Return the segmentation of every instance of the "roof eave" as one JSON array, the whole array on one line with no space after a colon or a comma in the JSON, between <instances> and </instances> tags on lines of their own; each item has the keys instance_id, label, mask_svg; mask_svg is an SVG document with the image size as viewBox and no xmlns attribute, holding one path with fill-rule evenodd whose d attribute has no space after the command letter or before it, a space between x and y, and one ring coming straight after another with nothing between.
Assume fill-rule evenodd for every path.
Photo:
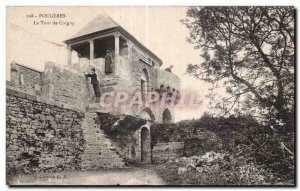
<instances>
[{"instance_id":1,"label":"roof eave","mask_svg":"<svg viewBox=\"0 0 300 191\"><path fill-rule=\"evenodd\" d=\"M159 57L155 55L152 51L147 48L142 44L134 37L128 32L123 28L121 26L117 26L117 27L110 28L105 30L99 31L85 35L72 38L71 38L67 40L63 41L66 45L72 44L74 42L78 41L83 40L101 35L106 34L113 32L118 31L121 33L126 37L132 41L140 47L143 51L147 52L150 56L154 57L155 60L159 62L160 66L161 66L163 62L162 61Z\"/></svg>"},{"instance_id":2,"label":"roof eave","mask_svg":"<svg viewBox=\"0 0 300 191\"><path fill-rule=\"evenodd\" d=\"M116 29L119 27L114 27L112 28L107 29L100 31L99 31L92 33L81 36L71 38L64 41L63 42L68 45L73 43L74 42L87 39L90 38L95 37L99 35L107 34L118 30Z\"/></svg>"},{"instance_id":3,"label":"roof eave","mask_svg":"<svg viewBox=\"0 0 300 191\"><path fill-rule=\"evenodd\" d=\"M137 44L140 48L148 53L149 53L149 55L153 57L159 62L160 66L161 66L163 62L162 61L159 57L146 47L141 43L133 36L123 28L120 26L118 27L117 27L121 33L132 41L133 41L133 43Z\"/></svg>"}]
</instances>

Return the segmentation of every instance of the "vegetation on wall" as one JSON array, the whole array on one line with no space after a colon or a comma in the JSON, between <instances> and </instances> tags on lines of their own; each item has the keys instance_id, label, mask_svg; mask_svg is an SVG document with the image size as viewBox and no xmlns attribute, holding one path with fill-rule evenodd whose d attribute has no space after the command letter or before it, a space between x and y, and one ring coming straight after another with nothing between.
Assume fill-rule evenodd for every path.
<instances>
[{"instance_id":1,"label":"vegetation on wall","mask_svg":"<svg viewBox=\"0 0 300 191\"><path fill-rule=\"evenodd\" d=\"M213 129L224 141L223 149L238 157L241 156L255 162L259 165L263 165L267 168L270 169L281 178L287 180L294 178L294 130L290 126L282 129L291 129L288 131L274 131L271 127L262 125L250 116L219 118L219 120L208 115L202 117L203 121L218 121Z\"/></svg>"},{"instance_id":2,"label":"vegetation on wall","mask_svg":"<svg viewBox=\"0 0 300 191\"><path fill-rule=\"evenodd\" d=\"M185 147L183 152L184 156L190 156L194 155L203 154L206 152L214 150L219 150L222 144L219 138L216 134L201 127L196 124L191 123L187 122L181 122L173 124L161 123L156 123L152 124L151 129L151 146L152 150L156 143L163 142L184 142Z\"/></svg>"},{"instance_id":3,"label":"vegetation on wall","mask_svg":"<svg viewBox=\"0 0 300 191\"><path fill-rule=\"evenodd\" d=\"M134 134L142 125L146 124L146 120L141 119L130 116L124 116L126 115L119 116L103 113L102 113L98 115L98 118L97 123L100 125L100 129L104 130L105 134L109 136L111 140L117 143L120 148L124 148L128 143L132 143L136 142L134 135Z\"/></svg>"},{"instance_id":4,"label":"vegetation on wall","mask_svg":"<svg viewBox=\"0 0 300 191\"><path fill-rule=\"evenodd\" d=\"M261 174L263 178L263 184L271 184L275 183L286 184L292 184L294 181L294 139L289 138L295 136L292 129L283 133L278 131L275 133L270 127L261 125L259 122L250 116L246 116L214 117L208 114L204 114L200 119L194 120L188 120L180 122L181 126L195 129L202 128L208 131L214 132L221 140L220 148L213 151L225 156L214 164L218 166L218 170L216 172L210 163L203 166L195 166L194 170L198 167L203 169L192 173L189 170L182 175L177 174L178 168L183 167L180 162L172 161L161 165L157 169L161 176L173 181L173 184L210 184L214 182L219 184L244 184L244 180L240 180L238 176L241 176L240 171L244 171L248 173L248 184L259 184L256 173ZM231 162L227 164L230 170L224 170L227 157ZM193 153L192 155L201 159L202 153L197 154ZM227 179L231 177L231 183L226 182L222 177ZM279 143L285 141L285 147ZM282 140L278 140L278 137L282 137ZM200 146L195 148L201 149ZM202 177L206 177L204 181ZM185 130L180 131L185 133ZM278 136L279 132L282 135ZM208 171L203 171L204 168ZM219 182L217 183L217 178Z\"/></svg>"}]
</instances>

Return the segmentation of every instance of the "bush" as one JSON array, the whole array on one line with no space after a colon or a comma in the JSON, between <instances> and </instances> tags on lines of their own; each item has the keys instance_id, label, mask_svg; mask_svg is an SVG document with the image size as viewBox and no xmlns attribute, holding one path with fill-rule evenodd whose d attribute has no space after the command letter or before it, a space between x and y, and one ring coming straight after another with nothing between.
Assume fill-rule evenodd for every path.
<instances>
[{"instance_id":1,"label":"bush","mask_svg":"<svg viewBox=\"0 0 300 191\"><path fill-rule=\"evenodd\" d=\"M167 182L171 184L206 185L268 185L278 183L278 181L271 171L267 170L262 167L257 165L253 162L249 162L240 159L238 160L227 154L217 153L213 152L209 152L204 155L200 156L187 157L182 157L172 161L170 161L157 167L156 170L159 174Z\"/></svg>"},{"instance_id":2,"label":"bush","mask_svg":"<svg viewBox=\"0 0 300 191\"><path fill-rule=\"evenodd\" d=\"M241 158L250 162L251 160L255 164L271 170L279 179L279 181L289 182L293 182L295 177L294 162L294 155L291 153L295 153L294 148L294 126L293 115L291 112L291 118L289 122L286 126L272 126L269 124L260 124L257 120L250 116L241 116L219 117L214 117L208 114L204 114L200 119L194 120L188 120L180 122L188 127L191 126L198 128L202 128L213 132L221 139L222 145L221 152L225 153L229 153L235 158ZM283 143L286 148L283 147ZM219 150L213 149L215 151Z\"/></svg>"}]
</instances>

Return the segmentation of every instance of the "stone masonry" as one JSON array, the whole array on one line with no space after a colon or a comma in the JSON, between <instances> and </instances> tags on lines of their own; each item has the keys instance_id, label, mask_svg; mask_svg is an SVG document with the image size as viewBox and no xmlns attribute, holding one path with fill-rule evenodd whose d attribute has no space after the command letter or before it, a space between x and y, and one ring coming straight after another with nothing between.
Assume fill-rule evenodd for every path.
<instances>
[{"instance_id":1,"label":"stone masonry","mask_svg":"<svg viewBox=\"0 0 300 191\"><path fill-rule=\"evenodd\" d=\"M80 169L81 159L84 149L84 138L81 126L84 114L80 112L37 101L37 97L29 95L29 94L7 89L6 102L7 106L6 111L6 120L7 126L6 130L7 166L7 170L8 174L13 173L20 173L41 172L39 171L49 172L65 170L75 170Z\"/></svg>"},{"instance_id":2,"label":"stone masonry","mask_svg":"<svg viewBox=\"0 0 300 191\"><path fill-rule=\"evenodd\" d=\"M155 144L152 150L152 161L155 163L163 163L169 160L175 159L180 157L183 156L184 150L184 143L182 142L167 142L163 143L159 143Z\"/></svg>"},{"instance_id":3,"label":"stone masonry","mask_svg":"<svg viewBox=\"0 0 300 191\"><path fill-rule=\"evenodd\" d=\"M124 162L120 155L117 152L115 147L113 147L111 142L100 128L96 125L95 121L97 117L97 113L87 112L84 120L82 125L85 143L85 147L84 152L82 157L82 161L83 161L81 165L82 169L90 169L107 168L111 168L124 167Z\"/></svg>"}]
</instances>

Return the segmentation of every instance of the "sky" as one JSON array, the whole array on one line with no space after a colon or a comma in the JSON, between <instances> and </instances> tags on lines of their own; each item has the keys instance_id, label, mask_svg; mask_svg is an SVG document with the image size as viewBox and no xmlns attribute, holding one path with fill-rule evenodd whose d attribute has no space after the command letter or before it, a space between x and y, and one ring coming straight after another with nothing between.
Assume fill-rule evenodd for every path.
<instances>
[{"instance_id":1,"label":"sky","mask_svg":"<svg viewBox=\"0 0 300 191\"><path fill-rule=\"evenodd\" d=\"M200 118L203 113L208 110L207 105L208 101L205 97L208 89L208 85L192 77L184 74L188 63L201 63L200 51L193 48L194 47L185 40L189 33L185 26L179 21L185 17L187 7L75 7L7 7L7 34L6 38L7 42L6 73L6 79L10 81L10 63L13 61L26 66L42 71L44 70L44 63L48 61L52 61L63 66L67 64L67 50L63 41L70 38L90 21L99 15L105 13L118 23L138 40L163 60L162 70L172 64L174 67L172 72L181 78L181 91L192 91L197 93L202 103L199 107L192 109L185 109L175 110L175 121ZM53 19L27 18L27 15L52 14L66 14L66 18L58 19ZM51 25L34 25L33 20L40 21L54 21L73 22L75 25L59 25L55 26Z\"/></svg>"}]
</instances>

